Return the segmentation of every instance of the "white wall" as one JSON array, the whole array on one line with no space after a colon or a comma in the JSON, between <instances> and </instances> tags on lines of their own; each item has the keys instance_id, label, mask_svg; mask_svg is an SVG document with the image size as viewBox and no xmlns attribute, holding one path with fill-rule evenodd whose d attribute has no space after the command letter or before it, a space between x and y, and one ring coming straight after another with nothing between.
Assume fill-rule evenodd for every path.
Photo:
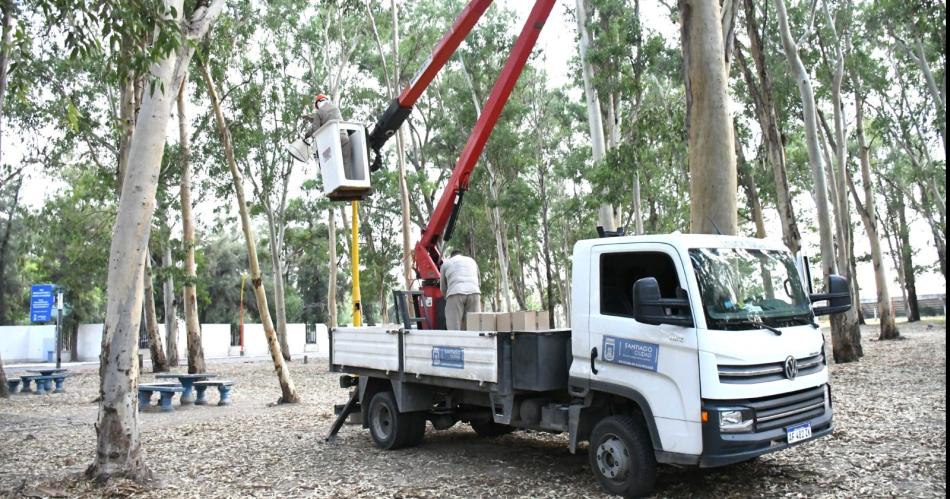
<instances>
[{"instance_id":1,"label":"white wall","mask_svg":"<svg viewBox=\"0 0 950 499\"><path fill-rule=\"evenodd\" d=\"M6 364L17 362L45 362L49 351L55 351L56 337L55 326L51 325L41 326L0 326L0 356Z\"/></svg>"},{"instance_id":2,"label":"white wall","mask_svg":"<svg viewBox=\"0 0 950 499\"><path fill-rule=\"evenodd\" d=\"M5 363L22 362L46 362L47 352L54 349L55 341L55 326L0 326L0 352ZM231 347L231 324L202 324L202 345L206 359L224 358L240 356L240 347ZM329 350L327 327L322 324L317 324L317 345L306 345L306 324L298 323L287 325L288 341L292 355L315 354L327 355ZM99 360L103 324L81 324L78 329L76 345L77 361L94 362ZM269 351L263 329L262 324L245 324L244 334L245 344L245 356L269 356ZM187 337L184 322L179 319L178 338L179 357L183 365L187 362ZM160 336L164 346L165 338L165 325L159 324Z\"/></svg>"}]
</instances>

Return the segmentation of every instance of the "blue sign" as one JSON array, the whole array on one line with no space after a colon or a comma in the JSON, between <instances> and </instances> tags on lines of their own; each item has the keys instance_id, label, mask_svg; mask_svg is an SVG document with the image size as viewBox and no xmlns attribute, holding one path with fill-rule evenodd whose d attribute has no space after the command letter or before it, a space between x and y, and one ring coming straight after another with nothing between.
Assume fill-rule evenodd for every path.
<instances>
[{"instance_id":1,"label":"blue sign","mask_svg":"<svg viewBox=\"0 0 950 499\"><path fill-rule=\"evenodd\" d=\"M432 346L432 366L459 369L464 369L464 349L455 347Z\"/></svg>"},{"instance_id":2,"label":"blue sign","mask_svg":"<svg viewBox=\"0 0 950 499\"><path fill-rule=\"evenodd\" d=\"M620 338L609 336L603 336L603 360L612 363L649 370L656 372L658 367L658 363L659 345L628 339Z\"/></svg>"},{"instance_id":3,"label":"blue sign","mask_svg":"<svg viewBox=\"0 0 950 499\"><path fill-rule=\"evenodd\" d=\"M48 322L52 320L52 312L55 298L54 293L54 285L50 284L38 284L32 286L31 300L30 305L30 318L31 322Z\"/></svg>"}]
</instances>

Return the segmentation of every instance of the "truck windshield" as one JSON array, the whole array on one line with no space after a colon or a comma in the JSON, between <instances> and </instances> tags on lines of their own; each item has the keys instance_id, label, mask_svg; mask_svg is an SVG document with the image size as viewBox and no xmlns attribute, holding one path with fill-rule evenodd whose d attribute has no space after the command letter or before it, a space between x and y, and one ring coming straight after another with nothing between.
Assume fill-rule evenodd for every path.
<instances>
[{"instance_id":1,"label":"truck windshield","mask_svg":"<svg viewBox=\"0 0 950 499\"><path fill-rule=\"evenodd\" d=\"M691 261L698 280L707 321L711 329L751 329L762 323L780 326L796 323L810 323L812 310L803 289L799 275L788 252L735 248L698 248L690 250Z\"/></svg>"}]
</instances>

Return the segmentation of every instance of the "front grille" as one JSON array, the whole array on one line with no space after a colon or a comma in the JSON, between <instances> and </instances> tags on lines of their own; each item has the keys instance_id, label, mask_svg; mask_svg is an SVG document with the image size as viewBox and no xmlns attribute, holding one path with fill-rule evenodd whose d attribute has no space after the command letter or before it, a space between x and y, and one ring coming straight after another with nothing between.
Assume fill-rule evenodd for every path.
<instances>
[{"instance_id":1,"label":"front grille","mask_svg":"<svg viewBox=\"0 0 950 499\"><path fill-rule=\"evenodd\" d=\"M759 432L792 425L824 415L826 394L825 385L813 388L776 396L754 399L740 405L752 408L755 413L755 419L756 431Z\"/></svg>"},{"instance_id":2,"label":"front grille","mask_svg":"<svg viewBox=\"0 0 950 499\"><path fill-rule=\"evenodd\" d=\"M718 365L719 380L723 383L742 384L761 383L786 379L784 371L784 361L771 363L750 365ZM825 365L824 353L816 355L797 359L798 367L798 376L810 375L820 371Z\"/></svg>"}]
</instances>

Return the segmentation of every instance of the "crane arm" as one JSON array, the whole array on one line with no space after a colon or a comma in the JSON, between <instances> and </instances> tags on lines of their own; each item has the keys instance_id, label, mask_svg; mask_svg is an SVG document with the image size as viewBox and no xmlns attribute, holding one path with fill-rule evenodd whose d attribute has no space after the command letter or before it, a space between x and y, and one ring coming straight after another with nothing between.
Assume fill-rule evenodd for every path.
<instances>
[{"instance_id":1,"label":"crane arm","mask_svg":"<svg viewBox=\"0 0 950 499\"><path fill-rule=\"evenodd\" d=\"M556 0L535 0L534 5L465 145L430 219L414 252L415 269L422 282L421 288L423 299L419 305L424 319L423 329L437 329L441 324L438 309L443 297L439 284L442 256L439 247L440 240L451 237L464 194L468 189L471 176L479 158L522 72L554 5ZM380 150L385 143L399 128L409 116L415 103L445 65L494 0L471 0L458 17L450 30L435 47L433 53L412 81L379 118L368 140L370 146L377 154L372 170L380 169Z\"/></svg>"},{"instance_id":2,"label":"crane arm","mask_svg":"<svg viewBox=\"0 0 950 499\"><path fill-rule=\"evenodd\" d=\"M415 104L458 48L490 5L495 0L471 0L459 15L451 28L435 47L432 54L410 83L397 98L392 101L387 109L378 119L368 139L370 147L378 154L383 146L395 133L411 113ZM378 170L380 165L378 161L374 164L373 171Z\"/></svg>"}]
</instances>

